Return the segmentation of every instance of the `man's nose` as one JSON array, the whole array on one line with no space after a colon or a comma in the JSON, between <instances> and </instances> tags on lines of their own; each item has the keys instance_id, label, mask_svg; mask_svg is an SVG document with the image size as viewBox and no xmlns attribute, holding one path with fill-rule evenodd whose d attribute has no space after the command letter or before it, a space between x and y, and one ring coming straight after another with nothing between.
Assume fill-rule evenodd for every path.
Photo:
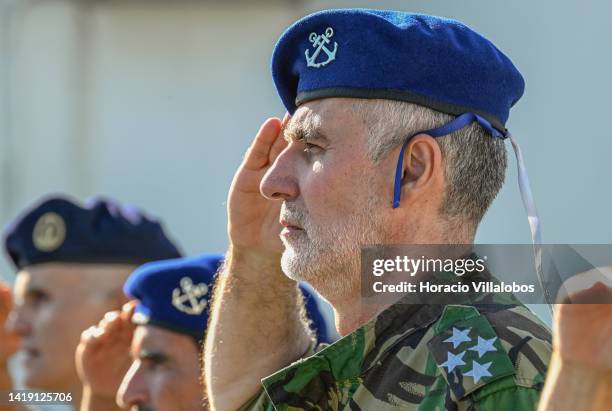
<instances>
[{"instance_id":1,"label":"man's nose","mask_svg":"<svg viewBox=\"0 0 612 411\"><path fill-rule=\"evenodd\" d=\"M276 160L266 173L260 184L260 192L266 198L272 200L291 200L299 197L299 187L297 182L296 169L297 157L296 153L297 149L293 144L289 144L279 155Z\"/></svg>"},{"instance_id":2,"label":"man's nose","mask_svg":"<svg viewBox=\"0 0 612 411\"><path fill-rule=\"evenodd\" d=\"M116 402L121 408L126 409L140 405L147 404L150 400L144 377L140 366L136 360L130 368L124 377L117 392Z\"/></svg>"},{"instance_id":3,"label":"man's nose","mask_svg":"<svg viewBox=\"0 0 612 411\"><path fill-rule=\"evenodd\" d=\"M10 313L4 325L6 329L9 333L15 334L21 337L27 336L31 334L32 329L31 322L24 311L19 308L13 308Z\"/></svg>"}]
</instances>

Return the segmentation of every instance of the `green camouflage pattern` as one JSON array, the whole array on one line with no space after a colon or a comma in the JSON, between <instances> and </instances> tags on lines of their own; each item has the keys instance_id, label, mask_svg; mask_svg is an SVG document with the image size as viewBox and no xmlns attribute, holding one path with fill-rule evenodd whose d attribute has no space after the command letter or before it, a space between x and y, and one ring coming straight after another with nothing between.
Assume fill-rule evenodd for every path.
<instances>
[{"instance_id":1,"label":"green camouflage pattern","mask_svg":"<svg viewBox=\"0 0 612 411\"><path fill-rule=\"evenodd\" d=\"M463 410L477 411L536 410L552 351L550 330L526 307L510 294L470 294L461 299L462 304L395 304L355 331L336 342L262 380L263 389L240 409L249 411L354 410L458 411ZM472 279L495 279L487 272ZM445 280L456 281L454 274Z\"/></svg>"}]
</instances>

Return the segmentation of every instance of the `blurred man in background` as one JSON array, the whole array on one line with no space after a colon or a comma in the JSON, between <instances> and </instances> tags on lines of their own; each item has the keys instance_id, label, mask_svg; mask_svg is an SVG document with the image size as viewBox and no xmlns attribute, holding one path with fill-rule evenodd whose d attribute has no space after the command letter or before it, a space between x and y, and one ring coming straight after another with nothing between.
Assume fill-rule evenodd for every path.
<instances>
[{"instance_id":1,"label":"blurred man in background","mask_svg":"<svg viewBox=\"0 0 612 411\"><path fill-rule=\"evenodd\" d=\"M80 405L81 387L74 364L74 353L82 331L98 321L105 312L120 308L127 301L122 292L122 286L130 272L137 266L149 261L181 257L181 253L167 236L159 222L146 216L136 208L121 206L113 201L99 199L88 202L84 207L67 198L51 197L43 200L27 210L9 225L5 233L5 250L17 269L14 291L14 307L7 321L7 330L20 337L24 361L22 365L25 386L53 392L71 393L75 407Z\"/></svg>"},{"instance_id":2,"label":"blurred man in background","mask_svg":"<svg viewBox=\"0 0 612 411\"><path fill-rule=\"evenodd\" d=\"M200 365L200 347L206 331L211 297L216 273L222 261L222 255L205 255L196 257L149 263L136 269L129 277L124 287L125 295L138 301L135 310L133 304L127 304L123 310L107 313L97 326L92 327L84 332L76 352L76 363L83 386L83 397L81 411L99 411L123 408L163 411L186 410L208 410L209 406L205 398ZM316 299L303 284L301 288L312 329L321 342L331 342L327 334L327 325Z\"/></svg>"},{"instance_id":3,"label":"blurred man in background","mask_svg":"<svg viewBox=\"0 0 612 411\"><path fill-rule=\"evenodd\" d=\"M222 255L206 255L197 257L149 263L135 270L129 277L124 287L125 295L138 300L134 310L129 306L122 312L108 313L97 327L93 327L84 332L76 354L76 362L83 384L84 393L81 411L104 411L118 409L117 403L124 409L150 409L158 411L192 411L208 409L203 397L199 353L208 318L209 304L214 277L222 260Z\"/></svg>"}]
</instances>

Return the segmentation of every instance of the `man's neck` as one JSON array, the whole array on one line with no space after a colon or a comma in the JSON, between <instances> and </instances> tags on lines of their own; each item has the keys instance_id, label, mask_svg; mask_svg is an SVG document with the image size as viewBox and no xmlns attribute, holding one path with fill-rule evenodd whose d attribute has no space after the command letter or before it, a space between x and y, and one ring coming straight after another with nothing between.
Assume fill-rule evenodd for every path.
<instances>
[{"instance_id":1,"label":"man's neck","mask_svg":"<svg viewBox=\"0 0 612 411\"><path fill-rule=\"evenodd\" d=\"M376 304L372 303L364 304L361 293L361 283L352 288L344 295L337 295L336 290L327 290L329 284L325 283L316 285L313 281L312 286L332 305L335 314L336 328L339 334L343 336L349 334L363 325L389 307L393 305L393 302L382 304ZM474 239L474 230L450 230L450 226L445 224L443 229L434 230L431 226L429 230L423 230L422 226L416 236L403 241L399 238L395 238L390 242L393 244L472 244ZM396 302L402 298L398 296Z\"/></svg>"},{"instance_id":2,"label":"man's neck","mask_svg":"<svg viewBox=\"0 0 612 411\"><path fill-rule=\"evenodd\" d=\"M363 304L360 295L355 299L348 299L341 301L337 301L332 304L335 314L336 328L339 334L343 336L349 334L369 321L390 306L390 304L383 305L379 304Z\"/></svg>"}]
</instances>

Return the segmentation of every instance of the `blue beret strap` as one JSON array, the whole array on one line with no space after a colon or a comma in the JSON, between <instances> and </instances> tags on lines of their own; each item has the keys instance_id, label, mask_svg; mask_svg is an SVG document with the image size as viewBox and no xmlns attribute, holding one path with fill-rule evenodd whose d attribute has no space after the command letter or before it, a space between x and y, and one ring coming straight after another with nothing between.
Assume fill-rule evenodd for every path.
<instances>
[{"instance_id":1,"label":"blue beret strap","mask_svg":"<svg viewBox=\"0 0 612 411\"><path fill-rule=\"evenodd\" d=\"M412 137L419 134L426 134L436 138L449 134L466 126L476 121L491 135L495 138L506 138L503 134L493 127L490 122L483 117L473 113L464 113L445 125L416 133L406 139L401 149L396 168L394 187L393 209L399 206L401 194L401 185L403 166L403 157L407 146Z\"/></svg>"},{"instance_id":2,"label":"blue beret strap","mask_svg":"<svg viewBox=\"0 0 612 411\"><path fill-rule=\"evenodd\" d=\"M511 142L516 158L517 164L519 186L523 204L528 216L529 223L534 250L535 266L537 275L543 290L542 267L541 232L540 221L530 185L526 168L521 149L517 142L510 133L506 132L505 135L493 127L489 121L479 115L472 113L464 113L452 121L440 127L416 133L406 139L400 151L395 173L394 190L393 208L397 208L400 203L403 166L403 159L407 145L413 136L420 134L426 134L436 138L449 134L466 126L476 121L494 138L498 138L502 139L509 138Z\"/></svg>"}]
</instances>

